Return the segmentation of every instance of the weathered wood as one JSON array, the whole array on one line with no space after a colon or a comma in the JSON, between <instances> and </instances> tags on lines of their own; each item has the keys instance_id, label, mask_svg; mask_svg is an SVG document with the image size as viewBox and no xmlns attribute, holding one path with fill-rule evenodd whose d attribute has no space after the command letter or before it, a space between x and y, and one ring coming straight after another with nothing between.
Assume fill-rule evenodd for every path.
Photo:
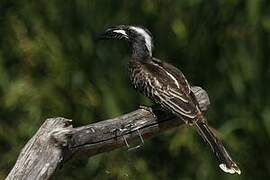
<instances>
[{"instance_id":1,"label":"weathered wood","mask_svg":"<svg viewBox=\"0 0 270 180\"><path fill-rule=\"evenodd\" d=\"M34 136L29 141L22 150L15 165L6 179L8 180L19 179L29 179L41 180L48 179L54 173L58 166L66 160L74 156L79 157L86 155L89 157L103 152L112 150L126 145L125 140L129 143L131 143L141 135L145 140L156 135L160 132L169 128L173 128L183 123L179 118L158 109L151 111L143 109L139 109L132 112L115 118L76 128L74 128L70 125L71 120L60 118L55 118L47 119Z\"/></svg>"},{"instance_id":2,"label":"weathered wood","mask_svg":"<svg viewBox=\"0 0 270 180\"><path fill-rule=\"evenodd\" d=\"M149 111L142 109L140 109L135 111L119 117L104 121L73 129L75 130L70 143L69 150L72 154L76 155L82 153L74 153L79 151L86 152L88 156L92 156L99 153L112 150L119 147L126 145L124 137L129 143L139 138L139 134L143 135L143 139L147 139L156 135L161 131L171 128L176 127L183 123L180 119L165 112L158 110Z\"/></svg>"},{"instance_id":3,"label":"weathered wood","mask_svg":"<svg viewBox=\"0 0 270 180\"><path fill-rule=\"evenodd\" d=\"M69 133L72 128L69 126L70 120L62 118L50 118L52 119L47 119L37 132L28 142L22 150L15 165L11 171L6 179L9 180L16 180L27 179L31 180L48 179L54 172L58 165L61 161L63 157L62 151L67 142L67 138L66 137ZM54 136L58 138L56 140Z\"/></svg>"}]
</instances>

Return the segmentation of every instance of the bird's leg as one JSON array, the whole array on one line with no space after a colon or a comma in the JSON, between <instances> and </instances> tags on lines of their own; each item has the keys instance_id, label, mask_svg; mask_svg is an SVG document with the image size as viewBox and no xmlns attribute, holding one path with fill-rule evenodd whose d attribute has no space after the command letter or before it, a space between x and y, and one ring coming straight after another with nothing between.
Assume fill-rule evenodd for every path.
<instances>
[{"instance_id":1,"label":"bird's leg","mask_svg":"<svg viewBox=\"0 0 270 180\"><path fill-rule=\"evenodd\" d=\"M142 105L139 106L140 109L143 109L149 112L156 118L157 118L156 113L156 112L160 111L164 111L164 109L162 109L160 105L156 104L154 104L154 105L150 107Z\"/></svg>"}]
</instances>

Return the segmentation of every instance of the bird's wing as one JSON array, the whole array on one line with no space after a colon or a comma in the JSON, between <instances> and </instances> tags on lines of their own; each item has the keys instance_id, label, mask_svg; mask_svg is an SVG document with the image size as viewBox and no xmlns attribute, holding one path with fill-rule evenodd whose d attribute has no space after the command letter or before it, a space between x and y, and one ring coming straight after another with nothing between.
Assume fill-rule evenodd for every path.
<instances>
[{"instance_id":1,"label":"bird's wing","mask_svg":"<svg viewBox=\"0 0 270 180\"><path fill-rule=\"evenodd\" d=\"M168 63L164 62L163 62L160 60L156 58L153 58L153 62L156 64L157 64L164 69L175 78L177 79L178 83L181 87L183 91L185 91L186 94L189 94L191 89L189 84L185 76L184 75L179 69L172 65Z\"/></svg>"},{"instance_id":2,"label":"bird's wing","mask_svg":"<svg viewBox=\"0 0 270 180\"><path fill-rule=\"evenodd\" d=\"M209 99L206 93L200 87L196 87L190 88L188 81L185 78L181 71L171 65L165 65L161 62L157 63L153 62L155 63L145 65L144 69L146 69L144 82L148 82L148 90L154 95L151 97L165 108L171 112L182 118L185 122L192 123L195 127L198 132L205 141L209 144L218 160L220 164L219 167L224 171L232 174L235 173L242 174L239 168L237 165L232 159L226 150L221 141L211 130L208 125L205 118L200 114L201 109L199 107L199 103L197 98L206 100L206 103L209 103ZM199 93L203 97L198 97L198 91Z\"/></svg>"},{"instance_id":3,"label":"bird's wing","mask_svg":"<svg viewBox=\"0 0 270 180\"><path fill-rule=\"evenodd\" d=\"M149 82L151 82L150 86L153 93L152 98L154 101L162 105L164 108L177 115L183 117L190 119L194 119L197 115L200 110L196 98L191 90L190 86L182 73L178 73L176 74L168 71L166 67L162 66L162 64L153 62L155 63L145 65L145 69L147 69L147 78Z\"/></svg>"},{"instance_id":4,"label":"bird's wing","mask_svg":"<svg viewBox=\"0 0 270 180\"><path fill-rule=\"evenodd\" d=\"M194 86L190 87L189 84L184 75L179 69L172 65L168 63L162 61L156 58L153 58L153 61L163 67L167 71L174 76L177 77L178 81L183 83L181 85L183 86L186 92L188 92L190 89L192 92L190 94L191 97L193 102L198 105L201 111L205 112L210 104L210 100L208 95L206 91L200 87L198 86Z\"/></svg>"}]
</instances>

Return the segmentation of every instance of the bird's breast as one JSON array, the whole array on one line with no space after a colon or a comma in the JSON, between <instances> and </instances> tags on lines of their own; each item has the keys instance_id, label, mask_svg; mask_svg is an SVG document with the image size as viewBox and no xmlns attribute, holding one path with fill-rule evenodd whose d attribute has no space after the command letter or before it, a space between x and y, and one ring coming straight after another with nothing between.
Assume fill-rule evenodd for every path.
<instances>
[{"instance_id":1,"label":"bird's breast","mask_svg":"<svg viewBox=\"0 0 270 180\"><path fill-rule=\"evenodd\" d=\"M151 87L153 86L153 79L147 70L148 69L145 69L143 65L138 62L130 62L129 65L129 74L130 80L133 86L142 93L146 96L151 98L152 97L154 93L153 90L155 88Z\"/></svg>"}]
</instances>

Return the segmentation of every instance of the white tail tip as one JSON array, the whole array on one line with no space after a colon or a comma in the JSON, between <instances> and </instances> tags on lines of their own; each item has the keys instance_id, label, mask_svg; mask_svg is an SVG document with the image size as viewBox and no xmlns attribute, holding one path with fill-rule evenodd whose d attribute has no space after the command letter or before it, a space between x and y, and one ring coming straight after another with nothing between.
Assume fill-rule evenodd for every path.
<instances>
[{"instance_id":1,"label":"white tail tip","mask_svg":"<svg viewBox=\"0 0 270 180\"><path fill-rule=\"evenodd\" d=\"M240 175L241 174L241 170L235 165L235 167L228 168L225 164L220 164L219 166L224 172L232 174L236 173Z\"/></svg>"}]
</instances>

